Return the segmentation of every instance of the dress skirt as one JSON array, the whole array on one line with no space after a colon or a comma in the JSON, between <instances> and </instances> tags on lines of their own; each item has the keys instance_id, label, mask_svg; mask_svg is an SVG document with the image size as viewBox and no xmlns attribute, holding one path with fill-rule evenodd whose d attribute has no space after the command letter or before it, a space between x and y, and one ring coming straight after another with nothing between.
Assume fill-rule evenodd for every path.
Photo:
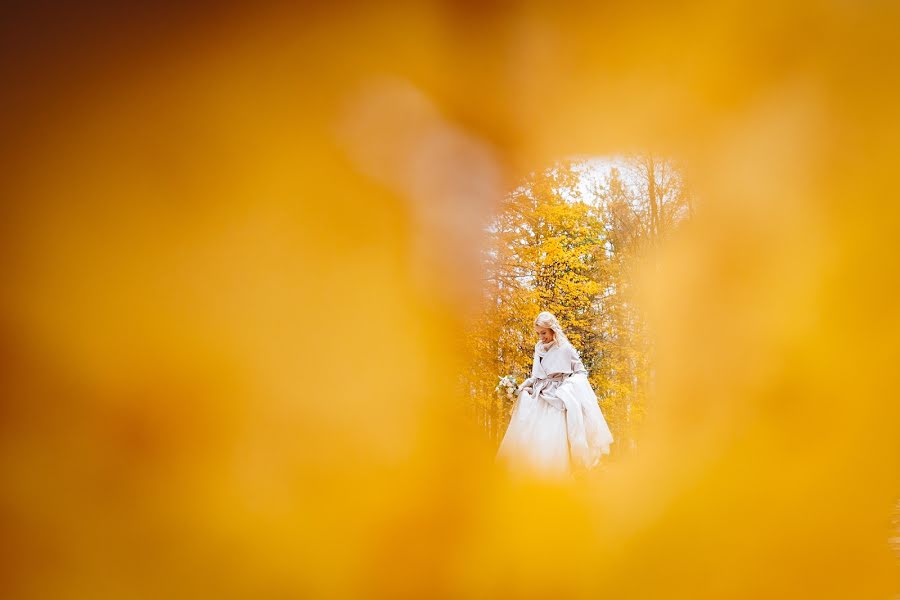
<instances>
[{"instance_id":1,"label":"dress skirt","mask_svg":"<svg viewBox=\"0 0 900 600\"><path fill-rule=\"evenodd\" d=\"M597 398L584 374L577 373L568 376L558 375L536 380L531 391L522 390L513 409L509 425L497 453L497 459L514 473L550 479L570 479L575 471L589 470L597 465L601 455L609 453L609 447L613 440L611 433L598 405Z\"/></svg>"}]
</instances>

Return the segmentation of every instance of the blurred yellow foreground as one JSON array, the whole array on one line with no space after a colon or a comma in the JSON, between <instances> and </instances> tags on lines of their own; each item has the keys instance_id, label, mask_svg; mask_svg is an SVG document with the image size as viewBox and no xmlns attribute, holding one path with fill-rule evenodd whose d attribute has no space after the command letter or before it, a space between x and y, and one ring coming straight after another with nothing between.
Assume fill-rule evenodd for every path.
<instances>
[{"instance_id":1,"label":"blurred yellow foreground","mask_svg":"<svg viewBox=\"0 0 900 600\"><path fill-rule=\"evenodd\" d=\"M4 55L2 295L0 334L4 396L0 409L2 595L8 598L646 598L651 599L890 598L898 591L891 516L898 497L898 233L897 166L900 149L900 18L896 2L741 2L533 4L428 2L286 7L138 4L128 12L109 3L24 7L10 17ZM528 173L564 156L646 150L687 161L699 206L690 229L660 250L659 268L643 275L641 287L657 337L657 384L638 451L575 486L509 482L493 465L494 446L466 414L456 376L480 291L479 234L499 199Z\"/></svg>"}]
</instances>

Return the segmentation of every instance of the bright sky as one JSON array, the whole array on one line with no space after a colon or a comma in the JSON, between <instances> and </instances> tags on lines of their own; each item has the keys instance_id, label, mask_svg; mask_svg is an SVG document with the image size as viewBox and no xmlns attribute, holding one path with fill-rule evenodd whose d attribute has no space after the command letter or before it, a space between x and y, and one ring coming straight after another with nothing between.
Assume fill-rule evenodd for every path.
<instances>
[{"instance_id":1,"label":"bright sky","mask_svg":"<svg viewBox=\"0 0 900 600\"><path fill-rule=\"evenodd\" d=\"M569 158L580 165L580 181L578 186L582 199L589 202L593 199L594 190L599 186L603 186L612 168L618 168L622 179L626 186L632 187L636 186L636 175L632 172L632 168L627 162L625 156L596 157L574 156ZM575 201L579 198L567 197L571 201Z\"/></svg>"}]
</instances>

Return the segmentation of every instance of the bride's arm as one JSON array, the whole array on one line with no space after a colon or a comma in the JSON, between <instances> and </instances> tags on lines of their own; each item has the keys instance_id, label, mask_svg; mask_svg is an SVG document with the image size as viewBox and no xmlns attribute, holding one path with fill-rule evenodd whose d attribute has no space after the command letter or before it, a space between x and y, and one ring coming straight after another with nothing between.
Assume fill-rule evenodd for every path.
<instances>
[{"instance_id":1,"label":"bride's arm","mask_svg":"<svg viewBox=\"0 0 900 600\"><path fill-rule=\"evenodd\" d=\"M534 377L530 377L524 381L519 385L517 389L517 393L521 393L522 390L531 387L534 381Z\"/></svg>"},{"instance_id":2,"label":"bride's arm","mask_svg":"<svg viewBox=\"0 0 900 600\"><path fill-rule=\"evenodd\" d=\"M581 374L588 375L588 372L583 363L577 350L573 346L569 345L571 358L572 362L572 368L573 374Z\"/></svg>"}]
</instances>

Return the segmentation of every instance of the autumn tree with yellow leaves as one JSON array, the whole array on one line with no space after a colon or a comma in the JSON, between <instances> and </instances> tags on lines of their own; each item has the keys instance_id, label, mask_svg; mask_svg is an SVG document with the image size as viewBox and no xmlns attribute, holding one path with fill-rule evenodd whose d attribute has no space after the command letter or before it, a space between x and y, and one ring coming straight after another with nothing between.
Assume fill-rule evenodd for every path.
<instances>
[{"instance_id":1,"label":"autumn tree with yellow leaves","mask_svg":"<svg viewBox=\"0 0 900 600\"><path fill-rule=\"evenodd\" d=\"M520 381L530 374L534 343L533 320L537 313L546 309L559 317L590 373L590 379L618 444L615 452L626 451L634 446L637 428L644 415L653 378L651 337L631 291L636 270L652 263L652 248L689 218L693 208L681 173L672 162L646 154L613 161L569 160L532 174L508 196L488 230L490 242L485 253L484 307L469 343L475 367L466 374L466 384L473 402L473 413L492 439L498 442L505 430L515 399L495 390L498 378L511 373Z\"/></svg>"}]
</instances>

